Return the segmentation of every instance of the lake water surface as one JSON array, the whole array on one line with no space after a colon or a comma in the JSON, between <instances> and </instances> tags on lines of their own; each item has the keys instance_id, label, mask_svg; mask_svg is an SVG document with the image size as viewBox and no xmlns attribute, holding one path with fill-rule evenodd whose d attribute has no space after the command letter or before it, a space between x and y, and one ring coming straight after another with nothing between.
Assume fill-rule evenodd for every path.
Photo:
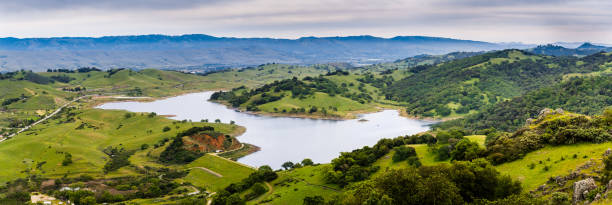
<instances>
[{"instance_id":1,"label":"lake water surface","mask_svg":"<svg viewBox=\"0 0 612 205\"><path fill-rule=\"evenodd\" d=\"M260 151L239 159L238 161L253 166L269 165L276 169L281 167L281 164L287 161L298 162L305 158L310 158L316 163L328 163L341 152L345 152L365 146L372 146L381 138L392 138L402 135L413 134L428 130L432 122L410 119L399 116L397 110L387 110L375 113L361 115L360 118L368 121L350 120L324 120L282 117L273 117L249 114L232 110L223 105L207 101L214 92L204 92L184 95L151 102L121 102L107 103L97 107L103 109L120 109L135 112L155 112L160 115L176 115L170 119L199 121L206 118L212 123L216 118L228 124L232 119L236 124L246 127L246 132L237 138L242 142L251 144L261 147Z\"/></svg>"}]
</instances>

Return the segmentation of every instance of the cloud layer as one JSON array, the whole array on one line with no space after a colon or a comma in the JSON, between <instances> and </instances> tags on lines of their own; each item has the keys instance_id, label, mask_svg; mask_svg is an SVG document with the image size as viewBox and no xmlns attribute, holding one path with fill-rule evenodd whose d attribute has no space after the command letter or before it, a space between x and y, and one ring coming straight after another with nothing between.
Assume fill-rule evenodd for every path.
<instances>
[{"instance_id":1,"label":"cloud layer","mask_svg":"<svg viewBox=\"0 0 612 205\"><path fill-rule=\"evenodd\" d=\"M11 2L0 4L0 36L28 37L124 35L157 33L168 34L202 33L220 36L297 38L303 36L340 36L365 34L387 37L399 35L425 35L500 42L519 41L530 43L545 43L559 41L586 41L612 43L612 2L605 0L544 0L540 1L518 0L430 0L426 1L414 0L282 0L106 0L16 0Z\"/></svg>"}]
</instances>

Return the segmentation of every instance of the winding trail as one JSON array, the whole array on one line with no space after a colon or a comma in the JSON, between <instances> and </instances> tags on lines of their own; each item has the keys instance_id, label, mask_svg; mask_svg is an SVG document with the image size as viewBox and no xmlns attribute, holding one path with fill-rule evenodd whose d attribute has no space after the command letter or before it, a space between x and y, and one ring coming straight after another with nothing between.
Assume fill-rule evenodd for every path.
<instances>
[{"instance_id":1,"label":"winding trail","mask_svg":"<svg viewBox=\"0 0 612 205\"><path fill-rule=\"evenodd\" d=\"M212 156L214 156L228 161L239 165L242 166L247 167L252 169L257 170L257 168L252 166L248 165L235 161L228 159L227 158L216 155L216 153L208 153Z\"/></svg>"},{"instance_id":2,"label":"winding trail","mask_svg":"<svg viewBox=\"0 0 612 205\"><path fill-rule=\"evenodd\" d=\"M111 96L95 94L90 94L92 95L84 95L76 98L66 103L55 110L54 112L35 122L6 137L0 138L0 142L2 142L15 136L23 132L28 130L32 127L43 122L57 114L63 109L69 105L77 101L86 97L108 97L118 99L148 99L151 97L141 97L119 96Z\"/></svg>"},{"instance_id":3,"label":"winding trail","mask_svg":"<svg viewBox=\"0 0 612 205\"><path fill-rule=\"evenodd\" d=\"M193 186L188 186L194 190L194 191L187 194L188 195L190 196L199 194L200 192L200 190Z\"/></svg>"},{"instance_id":4,"label":"winding trail","mask_svg":"<svg viewBox=\"0 0 612 205\"><path fill-rule=\"evenodd\" d=\"M220 178L224 176L211 170L204 167L193 167L188 169L200 169L207 172Z\"/></svg>"},{"instance_id":5,"label":"winding trail","mask_svg":"<svg viewBox=\"0 0 612 205\"><path fill-rule=\"evenodd\" d=\"M226 153L236 151L241 149L245 147L245 144L243 143L240 144L242 145L238 148L234 149L221 152L217 153L210 153L213 155L217 156L217 155Z\"/></svg>"},{"instance_id":6,"label":"winding trail","mask_svg":"<svg viewBox=\"0 0 612 205\"><path fill-rule=\"evenodd\" d=\"M215 192L212 193L208 196L209 198L207 202L207 205L211 205L212 203L213 198L212 197L217 193Z\"/></svg>"},{"instance_id":7,"label":"winding trail","mask_svg":"<svg viewBox=\"0 0 612 205\"><path fill-rule=\"evenodd\" d=\"M32 127L40 123L41 123L57 114L63 109L69 105L83 98L88 97L93 95L85 95L74 99L71 101L61 106L52 113L51 114L44 117L44 118L37 121L33 123L10 135L1 139L0 138L0 142L2 142L15 136L23 132L28 130Z\"/></svg>"}]
</instances>

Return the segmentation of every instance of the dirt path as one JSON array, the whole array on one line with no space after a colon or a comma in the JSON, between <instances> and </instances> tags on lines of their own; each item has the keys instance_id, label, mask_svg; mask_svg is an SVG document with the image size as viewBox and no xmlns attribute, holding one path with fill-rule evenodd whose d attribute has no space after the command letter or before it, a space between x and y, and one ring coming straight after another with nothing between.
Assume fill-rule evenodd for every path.
<instances>
[{"instance_id":1,"label":"dirt path","mask_svg":"<svg viewBox=\"0 0 612 205\"><path fill-rule=\"evenodd\" d=\"M212 193L208 196L209 198L207 202L207 205L211 205L212 203L213 198L212 197L217 193L215 192Z\"/></svg>"},{"instance_id":2,"label":"dirt path","mask_svg":"<svg viewBox=\"0 0 612 205\"><path fill-rule=\"evenodd\" d=\"M224 176L211 170L204 167L193 167L188 169L200 169L207 172L220 178Z\"/></svg>"},{"instance_id":3,"label":"dirt path","mask_svg":"<svg viewBox=\"0 0 612 205\"><path fill-rule=\"evenodd\" d=\"M316 184L312 184L303 179L300 180L303 181L306 185L310 186L314 186L324 189L331 190L336 192L340 192L341 191L335 188L330 187L323 185Z\"/></svg>"},{"instance_id":4,"label":"dirt path","mask_svg":"<svg viewBox=\"0 0 612 205\"><path fill-rule=\"evenodd\" d=\"M199 194L200 192L200 190L193 186L188 186L194 190L194 191L187 194L188 195L190 196Z\"/></svg>"},{"instance_id":5,"label":"dirt path","mask_svg":"<svg viewBox=\"0 0 612 205\"><path fill-rule=\"evenodd\" d=\"M44 117L44 118L37 121L23 128L15 133L8 136L4 138L0 139L0 142L13 137L21 133L22 132L26 131L32 127L52 117L58 113L63 109L72 103L73 103L85 97L92 96L90 95L86 95L77 98L63 105L57 109L52 113L51 114Z\"/></svg>"},{"instance_id":6,"label":"dirt path","mask_svg":"<svg viewBox=\"0 0 612 205\"><path fill-rule=\"evenodd\" d=\"M237 164L241 166L247 167L252 169L257 170L257 168L252 166L248 165L238 162L222 157L218 156L214 154L208 153L212 156L220 158L233 163Z\"/></svg>"},{"instance_id":7,"label":"dirt path","mask_svg":"<svg viewBox=\"0 0 612 205\"><path fill-rule=\"evenodd\" d=\"M216 153L212 153L210 154L214 155L218 156L217 155L226 153L239 150L243 148L244 148L245 144L243 143L240 144L242 145L238 148L222 152Z\"/></svg>"}]
</instances>

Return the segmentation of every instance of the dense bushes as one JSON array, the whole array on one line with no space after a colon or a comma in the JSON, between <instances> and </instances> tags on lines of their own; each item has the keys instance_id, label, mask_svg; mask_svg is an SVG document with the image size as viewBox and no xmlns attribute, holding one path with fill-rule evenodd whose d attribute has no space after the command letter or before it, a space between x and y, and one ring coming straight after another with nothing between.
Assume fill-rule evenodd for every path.
<instances>
[{"instance_id":1,"label":"dense bushes","mask_svg":"<svg viewBox=\"0 0 612 205\"><path fill-rule=\"evenodd\" d=\"M347 75L348 73L344 71L338 71L315 77L306 77L301 80L295 78L278 81L264 85L255 89L247 90L245 86L235 88L228 92L216 92L211 96L211 100L220 100L228 102L234 107L244 106L249 111L259 111L258 106L279 100L286 96L287 92L291 93L290 96L294 98L304 99L313 96L315 92L327 93L330 96L340 95L361 103L371 102L374 98L365 92L365 86L362 82L357 88L362 92L360 93L350 92L345 83L339 85L324 76L339 75ZM310 113L318 112L326 112L326 109L318 109L315 107L311 107L310 110L301 110L289 111L295 113L299 112L303 113L307 111Z\"/></svg>"},{"instance_id":2,"label":"dense bushes","mask_svg":"<svg viewBox=\"0 0 612 205\"><path fill-rule=\"evenodd\" d=\"M75 78L70 77L66 75L53 75L55 76L51 76L51 78L52 80L64 83L68 83L73 80L75 80Z\"/></svg>"},{"instance_id":3,"label":"dense bushes","mask_svg":"<svg viewBox=\"0 0 612 205\"><path fill-rule=\"evenodd\" d=\"M24 79L31 82L39 84L47 84L55 82L51 78L37 74L33 72L29 71L30 72L26 72L24 76Z\"/></svg>"},{"instance_id":4,"label":"dense bushes","mask_svg":"<svg viewBox=\"0 0 612 205\"><path fill-rule=\"evenodd\" d=\"M410 157L414 157L418 155L413 147L401 146L402 147L398 147L394 148L395 153L394 154L392 157L392 161L395 162L397 162L405 160L409 158Z\"/></svg>"},{"instance_id":5,"label":"dense bushes","mask_svg":"<svg viewBox=\"0 0 612 205\"><path fill-rule=\"evenodd\" d=\"M266 192L268 190L263 186L262 182L268 182L274 180L279 176L268 166L261 166L258 170L250 174L249 176L238 183L232 183L222 191L218 192L213 199L213 205L240 204L244 204L245 200L249 200L255 198L260 195ZM249 189L251 191L245 195L245 199L240 198L240 193Z\"/></svg>"},{"instance_id":6,"label":"dense bushes","mask_svg":"<svg viewBox=\"0 0 612 205\"><path fill-rule=\"evenodd\" d=\"M501 176L498 171L485 160L479 159L472 162L466 161L454 162L450 165L442 164L435 166L423 166L417 169L413 168L386 171L381 175L370 180L353 184L348 187L341 200L342 204L361 204L369 202L380 202L384 201L388 204L460 204L464 202L472 202L479 199L494 200L504 198L521 192L520 182L512 180L509 176Z\"/></svg>"},{"instance_id":7,"label":"dense bushes","mask_svg":"<svg viewBox=\"0 0 612 205\"><path fill-rule=\"evenodd\" d=\"M605 68L603 64L612 61L612 56L597 54L583 58L569 57L541 58L525 52L516 50L508 50L504 51L494 52L449 62L430 67L403 79L395 82L382 90L387 100L408 102L406 109L409 114L423 116L446 116L454 110L457 113L467 113L471 110L481 110L485 105L497 103L500 99L518 96L527 92L558 83L565 74L572 73L583 73L599 71ZM595 96L587 98L592 105L600 105L612 95L599 99L595 97L610 91L610 86L598 87L592 86ZM552 100L559 100L562 104L566 103L588 109L588 105L580 104L580 98L568 99L549 98ZM570 85L567 90L562 91L563 95L574 95ZM456 108L450 108L448 103L461 104ZM506 59L498 63L492 63L493 59ZM512 56L521 55L524 59L518 60ZM551 69L550 65L555 65L556 69ZM599 95L598 90L605 91Z\"/></svg>"},{"instance_id":8,"label":"dense bushes","mask_svg":"<svg viewBox=\"0 0 612 205\"><path fill-rule=\"evenodd\" d=\"M110 159L104 166L104 172L106 173L117 170L122 167L126 166L130 164L129 159L129 157L136 151L130 151L123 148L112 147L108 147L103 150L103 151Z\"/></svg>"},{"instance_id":9,"label":"dense bushes","mask_svg":"<svg viewBox=\"0 0 612 205\"><path fill-rule=\"evenodd\" d=\"M477 142L473 142L468 139L462 139L455 145L453 150L450 153L451 159L453 160L466 161L475 159L481 156L484 151L485 150L479 146Z\"/></svg>"},{"instance_id":10,"label":"dense bushes","mask_svg":"<svg viewBox=\"0 0 612 205\"><path fill-rule=\"evenodd\" d=\"M0 197L0 204L5 204L10 205L15 204L13 205L25 204L29 202L30 202L30 193L26 191L14 191L16 192L11 192L7 194L6 195L4 198Z\"/></svg>"},{"instance_id":11,"label":"dense bushes","mask_svg":"<svg viewBox=\"0 0 612 205\"><path fill-rule=\"evenodd\" d=\"M214 132L214 128L209 126L205 126L201 127L193 127L187 130L177 134L177 135L168 146L160 155L159 159L161 162L175 164L183 164L188 163L195 160L203 155L203 153L195 152L190 151L184 148L184 144L183 139L184 136L189 136L197 134L203 132L209 133ZM217 135L212 134L216 137Z\"/></svg>"},{"instance_id":12,"label":"dense bushes","mask_svg":"<svg viewBox=\"0 0 612 205\"><path fill-rule=\"evenodd\" d=\"M365 180L373 173L379 170L378 166L370 166L377 160L388 153L392 148L402 146L408 144L435 143L435 138L429 134L416 134L418 135L405 136L401 136L394 139L381 139L372 147L366 146L360 149L353 150L352 152L342 152L338 158L333 159L331 163L332 167L324 172L324 178L328 183L332 183L344 186L351 182L355 182ZM409 160L410 163L413 163L418 166L416 160ZM411 155L408 147L405 154Z\"/></svg>"},{"instance_id":13,"label":"dense bushes","mask_svg":"<svg viewBox=\"0 0 612 205\"><path fill-rule=\"evenodd\" d=\"M25 102L28 98L28 96L26 96L23 94L22 93L20 97L12 98L7 98L3 100L1 104L2 106L6 106L12 104L21 100L23 100Z\"/></svg>"},{"instance_id":14,"label":"dense bushes","mask_svg":"<svg viewBox=\"0 0 612 205\"><path fill-rule=\"evenodd\" d=\"M444 122L434 126L442 128L446 128L454 126L464 127L468 129L475 130L493 128L504 131L513 131L525 124L526 119L537 116L540 111L545 108L560 108L570 111L588 115L600 114L602 110L612 104L612 76L601 76L599 77L577 77L553 86L540 89L509 100L498 103L499 104L489 106L476 114L460 119Z\"/></svg>"},{"instance_id":15,"label":"dense bushes","mask_svg":"<svg viewBox=\"0 0 612 205\"><path fill-rule=\"evenodd\" d=\"M538 119L538 121L544 120L532 128L523 128L511 134L506 133L498 134L491 133L490 135L498 135L488 144L487 151L487 158L492 162L497 164L518 159L527 153L543 147L546 145L552 145L573 144L582 142L599 143L612 140L610 133L610 124L606 122L605 117L595 116L590 118L582 115L565 114L559 117L552 117L552 119Z\"/></svg>"}]
</instances>

